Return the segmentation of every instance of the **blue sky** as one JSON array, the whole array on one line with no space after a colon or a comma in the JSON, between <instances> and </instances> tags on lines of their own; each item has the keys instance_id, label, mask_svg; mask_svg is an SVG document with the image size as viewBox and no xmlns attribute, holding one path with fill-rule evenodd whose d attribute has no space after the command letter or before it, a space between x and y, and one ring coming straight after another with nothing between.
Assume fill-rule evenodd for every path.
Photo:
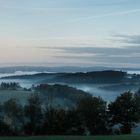
<instances>
[{"instance_id":1,"label":"blue sky","mask_svg":"<svg viewBox=\"0 0 140 140\"><path fill-rule=\"evenodd\" d=\"M140 0L70 0L0 0L0 66L21 65L65 66L92 66L125 67L140 67L140 27L139 29L140 21Z\"/></svg>"}]
</instances>

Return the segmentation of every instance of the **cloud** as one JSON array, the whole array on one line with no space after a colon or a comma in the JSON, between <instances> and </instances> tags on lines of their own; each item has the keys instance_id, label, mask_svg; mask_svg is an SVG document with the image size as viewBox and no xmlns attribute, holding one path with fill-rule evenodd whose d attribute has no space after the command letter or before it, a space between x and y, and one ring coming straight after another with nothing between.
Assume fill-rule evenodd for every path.
<instances>
[{"instance_id":1,"label":"cloud","mask_svg":"<svg viewBox=\"0 0 140 140\"><path fill-rule=\"evenodd\" d=\"M126 53L126 54L129 53L134 53L140 51L140 47L138 46L136 47L135 45L135 49L133 46L125 46L117 48L111 47L113 48L109 47L93 47L95 46L91 47L78 47L80 46L76 47L78 46L74 47L60 47L56 46L58 47L38 47L41 49L52 50L56 51L55 50L65 53L80 54L86 53L89 54L106 54L108 55L117 54L121 55L122 53L122 55Z\"/></svg>"},{"instance_id":2,"label":"cloud","mask_svg":"<svg viewBox=\"0 0 140 140\"><path fill-rule=\"evenodd\" d=\"M140 35L131 35L117 34L119 35L114 35L114 38L115 36L117 40L122 42L125 43L133 45L140 45Z\"/></svg>"},{"instance_id":3,"label":"cloud","mask_svg":"<svg viewBox=\"0 0 140 140\"><path fill-rule=\"evenodd\" d=\"M105 65L110 66L108 65L119 66L126 66L126 65L131 67L132 66L140 67L140 62L139 64L140 56L140 35L135 35L115 34L117 35L113 35L113 43L115 39L118 42L111 45L113 46L99 46L96 44L81 44L83 43L73 46L75 45L70 46L66 46L58 47L60 46L44 47L38 47L44 51L46 50L46 52L49 50L53 52L53 57L59 60L59 59L62 60L76 62L83 62L87 64L93 64L105 66ZM117 44L118 46L114 45Z\"/></svg>"},{"instance_id":4,"label":"cloud","mask_svg":"<svg viewBox=\"0 0 140 140\"><path fill-rule=\"evenodd\" d=\"M46 48L41 47L41 49L46 49L46 52L48 49L54 51L54 52L57 51L57 53L54 53L54 57L57 59L66 60L74 62L79 61L87 63L91 63L95 64L95 62L100 65L102 63L107 64L120 65L122 66L126 64L139 65L140 55L140 48L139 46L135 47L129 46L125 46L121 48L113 48L95 47L52 47Z\"/></svg>"}]
</instances>

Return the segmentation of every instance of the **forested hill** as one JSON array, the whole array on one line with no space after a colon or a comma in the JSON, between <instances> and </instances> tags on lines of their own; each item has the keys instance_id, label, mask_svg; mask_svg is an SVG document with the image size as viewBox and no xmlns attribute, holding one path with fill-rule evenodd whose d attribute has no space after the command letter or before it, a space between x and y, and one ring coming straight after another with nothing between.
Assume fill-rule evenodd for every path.
<instances>
[{"instance_id":1,"label":"forested hill","mask_svg":"<svg viewBox=\"0 0 140 140\"><path fill-rule=\"evenodd\" d=\"M109 70L111 71L99 71L89 72L83 73L84 72L75 73L43 73L31 75L14 76L2 78L5 79L17 79L32 80L36 80L42 82L42 83L51 82L55 83L56 82L73 83L113 83L130 82L130 81L139 82L140 80L140 76L138 75L130 75L125 72L121 71L113 71Z\"/></svg>"}]
</instances>

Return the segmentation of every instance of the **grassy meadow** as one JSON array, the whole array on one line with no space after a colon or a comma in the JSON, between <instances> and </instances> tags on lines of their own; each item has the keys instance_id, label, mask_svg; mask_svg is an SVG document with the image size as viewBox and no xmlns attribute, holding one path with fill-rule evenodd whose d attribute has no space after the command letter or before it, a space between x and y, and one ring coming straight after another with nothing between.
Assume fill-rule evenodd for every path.
<instances>
[{"instance_id":1,"label":"grassy meadow","mask_svg":"<svg viewBox=\"0 0 140 140\"><path fill-rule=\"evenodd\" d=\"M140 140L140 135L120 135L118 136L41 136L25 137L0 137L0 140Z\"/></svg>"}]
</instances>

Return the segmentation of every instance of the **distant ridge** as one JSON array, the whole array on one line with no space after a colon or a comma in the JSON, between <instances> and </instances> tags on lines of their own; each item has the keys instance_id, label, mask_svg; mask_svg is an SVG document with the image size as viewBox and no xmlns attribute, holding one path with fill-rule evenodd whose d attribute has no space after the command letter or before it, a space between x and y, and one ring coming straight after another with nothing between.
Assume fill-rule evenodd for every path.
<instances>
[{"instance_id":1,"label":"distant ridge","mask_svg":"<svg viewBox=\"0 0 140 140\"><path fill-rule=\"evenodd\" d=\"M28 72L32 71L41 72L47 71L45 72L54 72L58 73L63 72L69 73L76 72L87 72L96 71L111 70L115 70L130 71L140 71L140 69L136 68L123 68L107 67L84 67L68 66L63 66L53 67L37 66L13 66L11 67L0 67L0 73L13 73L17 71L24 71L22 72L27 71L25 72L29 71Z\"/></svg>"}]
</instances>

